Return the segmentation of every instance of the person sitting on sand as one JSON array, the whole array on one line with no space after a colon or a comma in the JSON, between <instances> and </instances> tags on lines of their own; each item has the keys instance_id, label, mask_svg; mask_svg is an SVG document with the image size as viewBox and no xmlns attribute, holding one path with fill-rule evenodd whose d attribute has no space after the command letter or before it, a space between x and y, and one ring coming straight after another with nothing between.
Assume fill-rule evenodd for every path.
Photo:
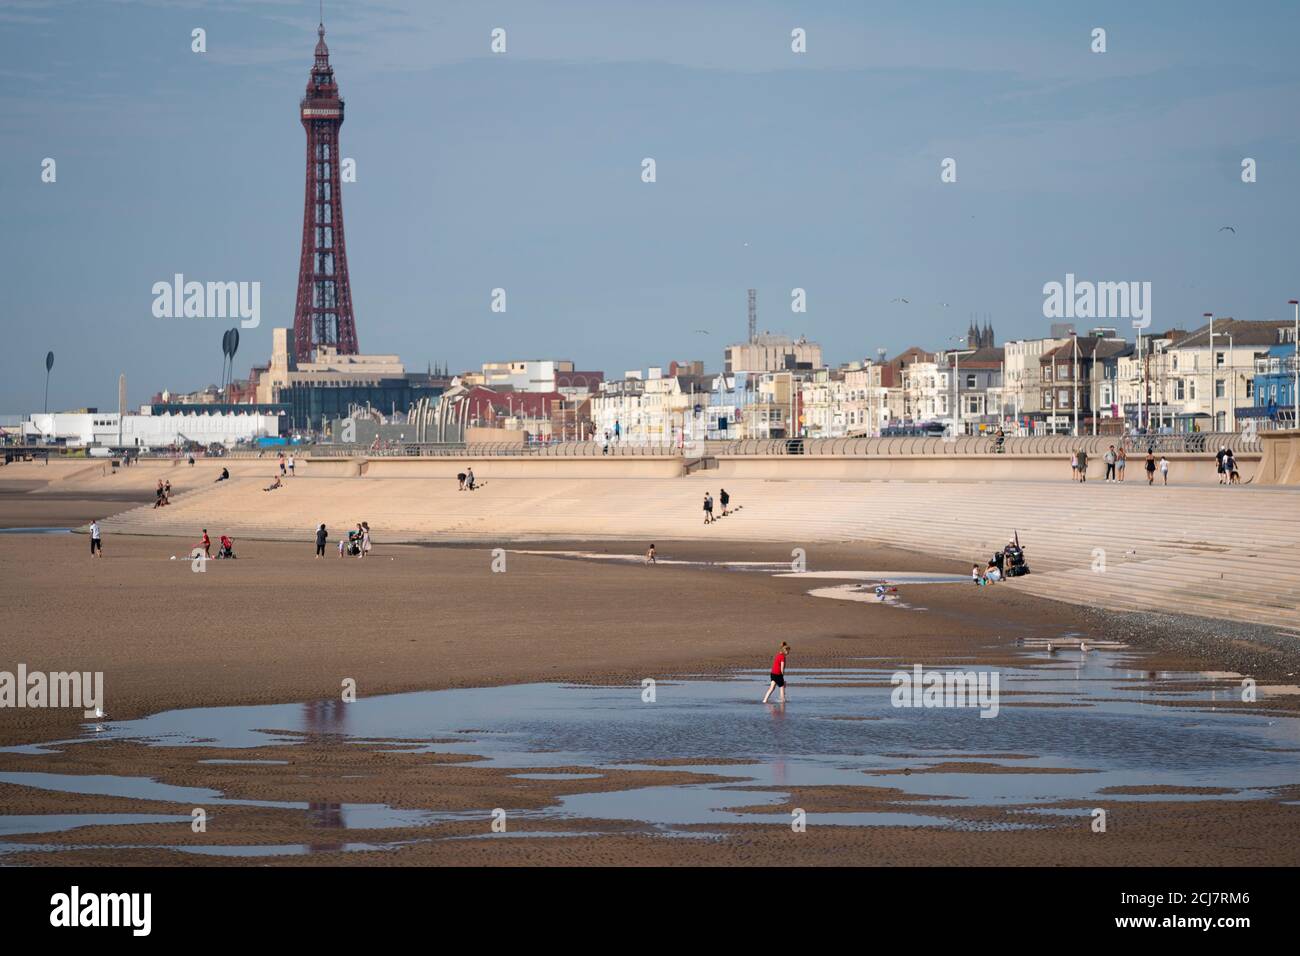
<instances>
[{"instance_id":1,"label":"person sitting on sand","mask_svg":"<svg viewBox=\"0 0 1300 956\"><path fill-rule=\"evenodd\" d=\"M1002 574L995 561L990 560L985 571L985 576L989 583L994 583L1002 579Z\"/></svg>"},{"instance_id":2,"label":"person sitting on sand","mask_svg":"<svg viewBox=\"0 0 1300 956\"><path fill-rule=\"evenodd\" d=\"M214 483L224 481L229 479L229 473L227 468L223 467L221 474L215 481Z\"/></svg>"},{"instance_id":3,"label":"person sitting on sand","mask_svg":"<svg viewBox=\"0 0 1300 956\"><path fill-rule=\"evenodd\" d=\"M780 688L779 697L782 704L786 702L785 679L785 664L791 649L789 644L783 641L778 652L775 656L772 663L769 686L762 700L765 705L774 689Z\"/></svg>"},{"instance_id":4,"label":"person sitting on sand","mask_svg":"<svg viewBox=\"0 0 1300 956\"><path fill-rule=\"evenodd\" d=\"M283 485L280 475L275 475L271 485L263 489L265 491L275 490L281 488Z\"/></svg>"}]
</instances>

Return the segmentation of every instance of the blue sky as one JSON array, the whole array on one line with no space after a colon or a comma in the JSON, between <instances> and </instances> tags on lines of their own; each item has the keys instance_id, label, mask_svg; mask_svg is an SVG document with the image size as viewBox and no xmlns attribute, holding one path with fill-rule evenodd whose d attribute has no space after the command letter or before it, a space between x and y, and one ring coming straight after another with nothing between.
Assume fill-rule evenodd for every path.
<instances>
[{"instance_id":1,"label":"blue sky","mask_svg":"<svg viewBox=\"0 0 1300 956\"><path fill-rule=\"evenodd\" d=\"M695 357L718 369L724 345L744 336L746 287L759 289L759 327L820 340L832 364L918 343L933 347L964 331L972 313L991 314L1000 339L1045 334L1042 286L1071 272L1082 279L1152 281L1155 328L1195 325L1204 311L1241 318L1285 318L1300 288L1297 262L1300 78L1294 52L1300 9L1295 3L1023 3L719 0L463 2L432 0L326 2L327 41L347 108L341 153L356 160L358 179L342 191L354 302L362 351L399 353L412 369L446 360L454 371L512 357L563 357L610 372ZM296 113L311 63L318 4L272 0L3 0L0 9L0 245L3 260L1 412L40 410L46 350L56 351L50 407L115 406L117 373L126 372L131 403L218 379L222 319L155 319L150 286L179 272L198 281L261 281L261 328L243 331L237 371L268 357L272 327L291 324L301 230L305 138ZM507 30L507 54L489 53L492 28ZM790 52L792 28L807 30L808 53ZM1257 160L1258 182L1241 183L1241 158ZM1107 53L1090 52L1092 28L1107 29ZM957 159L957 183L939 182L944 157ZM489 311L494 287L507 289L508 312ZM806 289L808 312L790 312L792 288ZM208 53L190 52L193 28L206 29ZM641 182L642 157L656 159L658 182ZM58 182L41 183L43 158L56 158Z\"/></svg>"}]
</instances>

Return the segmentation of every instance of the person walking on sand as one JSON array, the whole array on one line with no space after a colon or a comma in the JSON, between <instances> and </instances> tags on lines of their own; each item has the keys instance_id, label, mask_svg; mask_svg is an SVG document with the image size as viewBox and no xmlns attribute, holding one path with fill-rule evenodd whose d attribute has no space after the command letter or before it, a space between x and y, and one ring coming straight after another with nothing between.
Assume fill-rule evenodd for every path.
<instances>
[{"instance_id":1,"label":"person walking on sand","mask_svg":"<svg viewBox=\"0 0 1300 956\"><path fill-rule=\"evenodd\" d=\"M784 704L786 700L785 679L785 671L786 661L791 649L789 644L783 641L778 652L774 657L771 668L769 686L761 702L766 704L774 689L779 688L779 697L780 703Z\"/></svg>"},{"instance_id":2,"label":"person walking on sand","mask_svg":"<svg viewBox=\"0 0 1300 956\"><path fill-rule=\"evenodd\" d=\"M362 522L361 548L359 557L365 557L369 555L372 546L370 530L368 522Z\"/></svg>"},{"instance_id":3,"label":"person walking on sand","mask_svg":"<svg viewBox=\"0 0 1300 956\"><path fill-rule=\"evenodd\" d=\"M729 514L729 507L730 497L725 488L720 490L720 502L722 510L721 513L724 517Z\"/></svg>"},{"instance_id":4,"label":"person walking on sand","mask_svg":"<svg viewBox=\"0 0 1300 956\"><path fill-rule=\"evenodd\" d=\"M93 520L90 525L90 548L92 557L102 557L102 539L100 526L97 520Z\"/></svg>"},{"instance_id":5,"label":"person walking on sand","mask_svg":"<svg viewBox=\"0 0 1300 956\"><path fill-rule=\"evenodd\" d=\"M199 546L203 549L205 556L210 559L211 557L210 549L211 545L210 537L206 528L202 529L202 538Z\"/></svg>"},{"instance_id":6,"label":"person walking on sand","mask_svg":"<svg viewBox=\"0 0 1300 956\"><path fill-rule=\"evenodd\" d=\"M286 463L284 459L284 455L281 451L277 456L280 474L282 477L286 475Z\"/></svg>"},{"instance_id":7,"label":"person walking on sand","mask_svg":"<svg viewBox=\"0 0 1300 956\"><path fill-rule=\"evenodd\" d=\"M711 492L706 492L703 505L704 515L704 524L712 523L713 519L713 500L711 496Z\"/></svg>"},{"instance_id":8,"label":"person walking on sand","mask_svg":"<svg viewBox=\"0 0 1300 956\"><path fill-rule=\"evenodd\" d=\"M156 499L154 507L155 509L163 505L164 488L162 480L159 479L156 491Z\"/></svg>"},{"instance_id":9,"label":"person walking on sand","mask_svg":"<svg viewBox=\"0 0 1300 956\"><path fill-rule=\"evenodd\" d=\"M289 476L293 476L295 472L295 456L291 453L288 458L288 470Z\"/></svg>"},{"instance_id":10,"label":"person walking on sand","mask_svg":"<svg viewBox=\"0 0 1300 956\"><path fill-rule=\"evenodd\" d=\"M319 526L316 532L316 558L323 557L328 536L326 525L322 522Z\"/></svg>"},{"instance_id":11,"label":"person walking on sand","mask_svg":"<svg viewBox=\"0 0 1300 956\"><path fill-rule=\"evenodd\" d=\"M1162 455L1159 465L1159 467L1162 477L1163 484L1168 485L1169 462L1166 456Z\"/></svg>"},{"instance_id":12,"label":"person walking on sand","mask_svg":"<svg viewBox=\"0 0 1300 956\"><path fill-rule=\"evenodd\" d=\"M1086 450L1080 449L1078 452L1078 463L1079 481L1086 484L1087 476L1088 456Z\"/></svg>"},{"instance_id":13,"label":"person walking on sand","mask_svg":"<svg viewBox=\"0 0 1300 956\"><path fill-rule=\"evenodd\" d=\"M1074 449L1071 453L1071 458L1070 460L1072 481L1078 481L1078 468L1079 464L1078 459L1078 450Z\"/></svg>"},{"instance_id":14,"label":"person walking on sand","mask_svg":"<svg viewBox=\"0 0 1300 956\"><path fill-rule=\"evenodd\" d=\"M1156 462L1152 450L1149 450L1145 460L1145 469L1148 480L1148 485L1151 486L1154 484L1154 480L1156 468Z\"/></svg>"},{"instance_id":15,"label":"person walking on sand","mask_svg":"<svg viewBox=\"0 0 1300 956\"><path fill-rule=\"evenodd\" d=\"M657 564L656 555L656 549L655 544L652 543L649 547L646 557L646 564Z\"/></svg>"}]
</instances>

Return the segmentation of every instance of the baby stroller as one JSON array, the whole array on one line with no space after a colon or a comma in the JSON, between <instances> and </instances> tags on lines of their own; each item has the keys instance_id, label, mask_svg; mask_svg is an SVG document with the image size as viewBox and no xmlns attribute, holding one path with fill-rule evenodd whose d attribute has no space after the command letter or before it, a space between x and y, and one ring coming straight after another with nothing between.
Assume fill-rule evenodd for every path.
<instances>
[{"instance_id":1,"label":"baby stroller","mask_svg":"<svg viewBox=\"0 0 1300 956\"><path fill-rule=\"evenodd\" d=\"M349 532L347 536L346 553L351 556L356 556L361 554L361 535L355 532Z\"/></svg>"},{"instance_id":2,"label":"baby stroller","mask_svg":"<svg viewBox=\"0 0 1300 956\"><path fill-rule=\"evenodd\" d=\"M234 559L238 556L233 552L233 541L227 536L223 535L220 539L220 546L216 555L216 559Z\"/></svg>"},{"instance_id":3,"label":"baby stroller","mask_svg":"<svg viewBox=\"0 0 1300 956\"><path fill-rule=\"evenodd\" d=\"M994 559L1005 578L1017 577L1029 574L1030 570L1022 548L1015 544L1009 544L1005 550L994 555Z\"/></svg>"}]
</instances>

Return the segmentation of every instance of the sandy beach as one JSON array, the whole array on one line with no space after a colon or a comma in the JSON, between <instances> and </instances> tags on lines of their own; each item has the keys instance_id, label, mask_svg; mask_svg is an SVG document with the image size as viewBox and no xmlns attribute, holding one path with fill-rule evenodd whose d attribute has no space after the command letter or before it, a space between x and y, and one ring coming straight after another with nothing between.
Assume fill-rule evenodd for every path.
<instances>
[{"instance_id":1,"label":"sandy beach","mask_svg":"<svg viewBox=\"0 0 1300 956\"><path fill-rule=\"evenodd\" d=\"M507 553L505 573L494 572L491 548L378 545L369 559L313 558L312 542L237 542L238 561L212 562L195 574L186 556L197 541L108 535L102 560L91 560L84 534L0 534L0 566L6 590L5 660L35 669L104 671L108 718L123 721L173 709L338 700L343 680L354 680L358 696L546 682L637 687L646 678L667 682L764 668L781 639L792 643L792 691L801 672L832 671L869 659L893 666L967 664L996 667L1022 664L1017 642L1068 635L1128 641L1151 672L1249 670L1260 682L1294 683L1296 656L1267 633L1239 627L1189 646L1184 626L1051 602L1004 587L908 584L905 600L923 611L811 597L806 580L700 566L699 562L789 562L787 544L657 542L662 565ZM195 856L168 846L299 847L303 852L255 857L267 865L335 864L844 864L1295 865L1300 845L1276 834L1295 830L1299 790L1283 787L1242 800L1215 800L1216 792L1114 793L1113 825L1102 839L1070 815L1017 830L1015 806L975 805L944 810L962 826L811 826L794 841L789 827L761 821L679 828L702 837L664 836L634 821L560 822L528 816L571 795L717 781L684 761L643 769L597 768L600 779L527 779L459 753L411 752L397 740L352 740L322 731L288 746L225 748L103 740L41 753L0 753L0 772L124 776L291 806L221 806L208 833L190 832L190 802L55 791L0 781L0 814L158 814L170 822L127 823L11 837L35 850L5 855L8 862L178 865L248 863L254 856ZM853 786L778 787L752 786L756 813L862 811L927 814L926 806L881 773ZM961 574L960 564L877 547L828 544L808 551L808 570L860 567ZM87 734L79 712L24 709L0 712L0 745L30 744ZM344 805L463 813L433 825L329 832L329 808ZM999 753L980 763L956 754L937 769L956 773L1001 774L1032 755ZM549 542L546 549L636 555L644 544ZM492 807L525 813L506 833L483 839ZM1293 715L1298 697L1269 696L1248 708L1251 713ZM71 500L42 513L40 524L72 523L85 506ZM1066 802L1056 809L1078 815L1089 808ZM593 767L552 768L589 776Z\"/></svg>"}]
</instances>

